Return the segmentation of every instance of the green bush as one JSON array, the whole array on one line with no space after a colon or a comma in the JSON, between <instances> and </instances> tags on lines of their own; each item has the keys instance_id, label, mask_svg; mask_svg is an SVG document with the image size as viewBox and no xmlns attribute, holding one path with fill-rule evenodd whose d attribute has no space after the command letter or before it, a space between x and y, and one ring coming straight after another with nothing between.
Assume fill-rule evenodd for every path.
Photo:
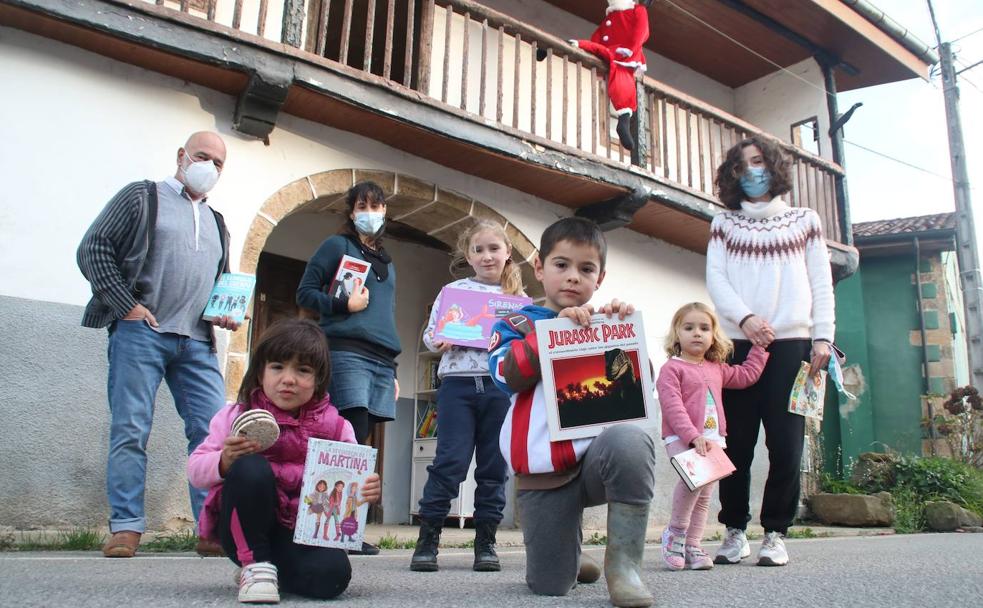
<instances>
[{"instance_id":1,"label":"green bush","mask_svg":"<svg viewBox=\"0 0 983 608\"><path fill-rule=\"evenodd\" d=\"M820 482L820 490L827 493L842 494L862 494L865 492L850 482L842 479L839 479L828 473L823 473Z\"/></svg>"},{"instance_id":2,"label":"green bush","mask_svg":"<svg viewBox=\"0 0 983 608\"><path fill-rule=\"evenodd\" d=\"M826 474L821 480L821 489L825 492L854 494L884 491L890 492L894 501L896 516L895 528L898 533L911 533L923 530L925 525L924 505L927 501L944 500L958 504L983 516L983 471L961 462L941 457L899 457L894 467L894 475L886 477L882 480L872 479L865 483L862 489L849 482ZM886 481L893 476L892 483Z\"/></svg>"}]
</instances>

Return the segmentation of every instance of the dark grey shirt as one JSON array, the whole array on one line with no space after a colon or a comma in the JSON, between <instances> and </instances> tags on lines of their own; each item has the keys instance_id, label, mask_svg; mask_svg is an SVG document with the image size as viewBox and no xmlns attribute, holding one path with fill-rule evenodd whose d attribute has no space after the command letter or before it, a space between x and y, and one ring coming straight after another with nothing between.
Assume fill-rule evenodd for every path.
<instances>
[{"instance_id":1,"label":"dark grey shirt","mask_svg":"<svg viewBox=\"0 0 983 608\"><path fill-rule=\"evenodd\" d=\"M140 302L153 313L160 327L155 329L160 333L171 333L207 342L211 340L210 323L202 320L201 316L213 287L222 255L222 245L215 217L204 201L193 202L183 191L183 185L172 177L157 183L158 207L155 241L137 281Z\"/></svg>"}]
</instances>

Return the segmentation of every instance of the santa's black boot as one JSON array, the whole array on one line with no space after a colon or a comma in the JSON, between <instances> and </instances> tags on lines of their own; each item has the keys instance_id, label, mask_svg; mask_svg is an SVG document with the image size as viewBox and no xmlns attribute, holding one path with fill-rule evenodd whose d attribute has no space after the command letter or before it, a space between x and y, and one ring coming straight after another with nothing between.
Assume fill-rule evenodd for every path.
<instances>
[{"instance_id":1,"label":"santa's black boot","mask_svg":"<svg viewBox=\"0 0 983 608\"><path fill-rule=\"evenodd\" d=\"M631 113L625 113L618 116L618 121L616 130L622 146L628 150L633 150L635 146L635 143L631 133Z\"/></svg>"}]
</instances>

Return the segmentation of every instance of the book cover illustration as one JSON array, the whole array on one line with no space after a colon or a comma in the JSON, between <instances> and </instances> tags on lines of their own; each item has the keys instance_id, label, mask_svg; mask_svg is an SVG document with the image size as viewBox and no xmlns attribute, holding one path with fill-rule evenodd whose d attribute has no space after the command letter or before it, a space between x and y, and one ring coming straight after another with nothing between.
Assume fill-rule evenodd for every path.
<instances>
[{"instance_id":1,"label":"book cover illustration","mask_svg":"<svg viewBox=\"0 0 983 608\"><path fill-rule=\"evenodd\" d=\"M710 448L705 456L700 456L695 448L687 450L670 458L670 462L691 492L732 474L736 469L722 448L711 443Z\"/></svg>"},{"instance_id":2,"label":"book cover illustration","mask_svg":"<svg viewBox=\"0 0 983 608\"><path fill-rule=\"evenodd\" d=\"M460 346L487 349L493 326L500 318L533 302L530 297L475 291L444 286L440 294L440 305L434 330L434 339Z\"/></svg>"},{"instance_id":3,"label":"book cover illustration","mask_svg":"<svg viewBox=\"0 0 983 608\"><path fill-rule=\"evenodd\" d=\"M817 375L809 377L810 362L802 362L801 366L793 385L789 400L788 411L795 414L822 420L824 407L827 371L821 369Z\"/></svg>"},{"instance_id":4,"label":"book cover illustration","mask_svg":"<svg viewBox=\"0 0 983 608\"><path fill-rule=\"evenodd\" d=\"M341 259L337 270L327 292L330 296L338 298L347 297L352 294L355 288L355 281L359 279L360 285L365 285L366 281L371 265L369 262L350 256L344 255Z\"/></svg>"},{"instance_id":5,"label":"book cover illustration","mask_svg":"<svg viewBox=\"0 0 983 608\"><path fill-rule=\"evenodd\" d=\"M202 315L203 320L212 321L223 316L227 316L240 323L244 320L256 281L255 275L240 273L223 273L214 286Z\"/></svg>"},{"instance_id":6,"label":"book cover illustration","mask_svg":"<svg viewBox=\"0 0 983 608\"><path fill-rule=\"evenodd\" d=\"M595 436L613 424L630 423L648 427L656 424L652 381L641 313L636 312L622 320L601 314L593 315L590 327L584 328L564 318L542 320L535 322L542 373L542 385L547 406L547 417L552 441Z\"/></svg>"},{"instance_id":7,"label":"book cover illustration","mask_svg":"<svg viewBox=\"0 0 983 608\"><path fill-rule=\"evenodd\" d=\"M436 404L432 403L428 403L425 408L419 422L417 429L417 438L421 439L432 438L436 436L437 425L436 418L437 415Z\"/></svg>"},{"instance_id":8,"label":"book cover illustration","mask_svg":"<svg viewBox=\"0 0 983 608\"><path fill-rule=\"evenodd\" d=\"M368 476L375 471L376 449L359 445L311 438L308 442L308 449L303 478L303 482L293 542L301 544L348 549L361 549L363 540L368 507L359 490Z\"/></svg>"}]
</instances>

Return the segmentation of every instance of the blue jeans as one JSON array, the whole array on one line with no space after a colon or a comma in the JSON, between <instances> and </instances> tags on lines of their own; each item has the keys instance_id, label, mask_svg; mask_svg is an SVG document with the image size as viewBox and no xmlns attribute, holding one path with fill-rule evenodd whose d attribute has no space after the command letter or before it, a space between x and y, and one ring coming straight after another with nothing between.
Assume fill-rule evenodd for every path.
<instances>
[{"instance_id":1,"label":"blue jeans","mask_svg":"<svg viewBox=\"0 0 983 608\"><path fill-rule=\"evenodd\" d=\"M108 397L111 416L110 439L107 469L107 494L111 511L110 530L144 532L146 525L144 506L147 455L146 448L152 426L156 395L161 382L166 379L178 413L184 421L189 454L207 437L210 419L225 403L225 386L211 344L172 334L158 334L143 321L120 321L111 325L108 346ZM192 510L196 520L207 492L189 486Z\"/></svg>"},{"instance_id":2,"label":"blue jeans","mask_svg":"<svg viewBox=\"0 0 983 608\"><path fill-rule=\"evenodd\" d=\"M428 468L428 477L420 504L420 517L425 520L440 521L447 517L451 500L458 496L460 482L465 481L473 453L476 458L474 520L499 524L506 501L505 486L507 478L507 466L499 448L499 434L510 405L510 399L493 384L489 376L450 376L443 378L437 394L437 447L434 461Z\"/></svg>"},{"instance_id":3,"label":"blue jeans","mask_svg":"<svg viewBox=\"0 0 983 608\"><path fill-rule=\"evenodd\" d=\"M392 367L362 355L348 351L330 350L331 374L329 389L331 402L340 411L355 407L367 408L369 413L384 421L395 420L395 371Z\"/></svg>"}]
</instances>

